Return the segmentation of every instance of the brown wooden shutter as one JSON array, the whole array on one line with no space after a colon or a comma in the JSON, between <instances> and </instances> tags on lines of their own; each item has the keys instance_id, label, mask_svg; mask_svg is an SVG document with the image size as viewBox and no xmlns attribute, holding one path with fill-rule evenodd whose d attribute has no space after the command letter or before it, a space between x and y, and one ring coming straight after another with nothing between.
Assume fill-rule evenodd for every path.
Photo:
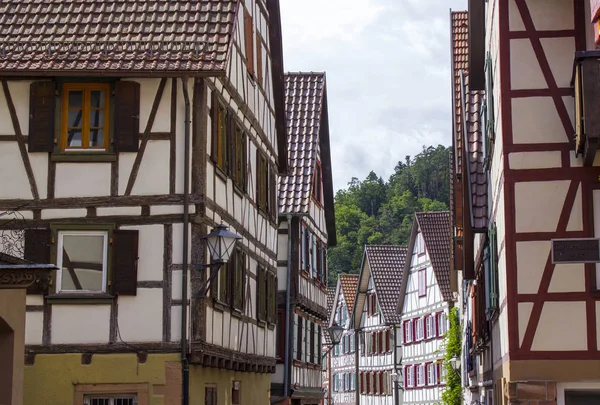
<instances>
[{"instance_id":1,"label":"brown wooden shutter","mask_svg":"<svg viewBox=\"0 0 600 405\"><path fill-rule=\"evenodd\" d=\"M241 304L240 309L245 312L246 296L246 280L247 276L246 259L246 254L242 252L239 256L240 256L241 270L241 286L242 290L241 299Z\"/></svg>"},{"instance_id":2,"label":"brown wooden shutter","mask_svg":"<svg viewBox=\"0 0 600 405\"><path fill-rule=\"evenodd\" d=\"M55 100L56 94L56 83L53 81L39 81L31 83L30 88L30 108L29 125L28 148L28 152L52 152L54 148L55 126L55 112L56 104Z\"/></svg>"},{"instance_id":3,"label":"brown wooden shutter","mask_svg":"<svg viewBox=\"0 0 600 405\"><path fill-rule=\"evenodd\" d=\"M113 145L116 152L138 152L139 141L140 91L140 84L132 81L116 81L115 88L114 129Z\"/></svg>"},{"instance_id":4,"label":"brown wooden shutter","mask_svg":"<svg viewBox=\"0 0 600 405\"><path fill-rule=\"evenodd\" d=\"M244 18L245 40L245 46L247 65L248 72L252 75L256 74L255 73L254 68L254 59L253 36L253 31L254 33L253 24L253 20L247 9L244 8Z\"/></svg>"},{"instance_id":5,"label":"brown wooden shutter","mask_svg":"<svg viewBox=\"0 0 600 405\"><path fill-rule=\"evenodd\" d=\"M216 300L218 297L218 278L220 277L220 273L217 273L214 278L210 281L210 292L211 298ZM213 271L221 271L214 267L210 267L206 270L207 274L207 278L205 279L209 280L212 275Z\"/></svg>"},{"instance_id":6,"label":"brown wooden shutter","mask_svg":"<svg viewBox=\"0 0 600 405\"><path fill-rule=\"evenodd\" d=\"M26 229L24 235L25 246L24 247L24 259L36 264L50 264L51 258L51 231L48 229ZM27 289L27 294L44 294L45 289L40 286L40 284L36 283Z\"/></svg>"},{"instance_id":7,"label":"brown wooden shutter","mask_svg":"<svg viewBox=\"0 0 600 405\"><path fill-rule=\"evenodd\" d=\"M256 191L255 202L260 209L261 205L261 180L262 176L261 169L261 155L259 150L257 150L256 153L256 166L255 170L256 174Z\"/></svg>"},{"instance_id":8,"label":"brown wooden shutter","mask_svg":"<svg viewBox=\"0 0 600 405\"><path fill-rule=\"evenodd\" d=\"M219 128L218 121L219 113L217 92L213 90L212 94L211 111L210 109L211 121L211 154L210 156L213 162L218 162L218 132Z\"/></svg>"},{"instance_id":9,"label":"brown wooden shutter","mask_svg":"<svg viewBox=\"0 0 600 405\"><path fill-rule=\"evenodd\" d=\"M257 305L257 320L263 320L263 307L264 295L263 291L264 287L263 277L264 275L261 267L257 265L257 289L256 287L257 295L256 299Z\"/></svg>"},{"instance_id":10,"label":"brown wooden shutter","mask_svg":"<svg viewBox=\"0 0 600 405\"><path fill-rule=\"evenodd\" d=\"M234 116L233 110L229 108L227 116L227 131L226 136L227 142L225 154L226 155L225 170L228 175L234 178L234 181L237 181L236 177L237 175L235 167L236 157L237 142L236 141L236 122Z\"/></svg>"},{"instance_id":11,"label":"brown wooden shutter","mask_svg":"<svg viewBox=\"0 0 600 405\"><path fill-rule=\"evenodd\" d=\"M277 220L278 212L277 179L277 175L273 167L270 168L269 185L269 207L271 215L272 220L275 221Z\"/></svg>"},{"instance_id":12,"label":"brown wooden shutter","mask_svg":"<svg viewBox=\"0 0 600 405\"><path fill-rule=\"evenodd\" d=\"M257 71L257 80L259 84L263 85L263 70L262 57L263 59L262 52L262 44L260 35L257 31L256 34L256 49Z\"/></svg>"},{"instance_id":13,"label":"brown wooden shutter","mask_svg":"<svg viewBox=\"0 0 600 405\"><path fill-rule=\"evenodd\" d=\"M138 252L138 230L115 230L113 233L113 259L112 264L113 268L112 272L113 276L113 293L120 295L136 295L137 291L137 274Z\"/></svg>"}]
</instances>

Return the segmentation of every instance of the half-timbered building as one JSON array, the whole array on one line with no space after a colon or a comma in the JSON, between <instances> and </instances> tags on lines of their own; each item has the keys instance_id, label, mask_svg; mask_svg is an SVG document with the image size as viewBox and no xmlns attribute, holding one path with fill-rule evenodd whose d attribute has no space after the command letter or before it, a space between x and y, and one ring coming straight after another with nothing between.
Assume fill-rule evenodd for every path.
<instances>
[{"instance_id":1,"label":"half-timbered building","mask_svg":"<svg viewBox=\"0 0 600 405\"><path fill-rule=\"evenodd\" d=\"M449 212L415 213L412 227L398 305L398 313L401 314L402 332L400 339L402 346L403 404L435 404L441 402L441 394L445 386L444 369L441 365L445 355L444 344L444 336L448 328L448 312L454 297L450 289L450 217Z\"/></svg>"},{"instance_id":2,"label":"half-timbered building","mask_svg":"<svg viewBox=\"0 0 600 405\"><path fill-rule=\"evenodd\" d=\"M356 297L351 320L352 326L358 335L357 378L356 390L357 404L370 405L395 405L400 398L401 393L392 379L392 374L400 374L400 366L402 358L402 347L399 339L401 326L397 308L407 253L407 247L389 245L366 245L359 277Z\"/></svg>"},{"instance_id":3,"label":"half-timbered building","mask_svg":"<svg viewBox=\"0 0 600 405\"><path fill-rule=\"evenodd\" d=\"M273 0L78 2L67 0L32 2L23 0L0 4L0 84L0 210L16 210L23 221L5 221L1 224L23 230L24 258L38 263L54 263L59 268L48 289L30 289L27 299L25 388L24 403L99 404L157 404L204 403L212 405L268 402L271 373L275 371L275 326L277 319L277 174L287 170L283 71L279 1ZM208 251L202 237L220 223L242 237L227 264L207 271ZM212 273L215 277L207 294L202 291Z\"/></svg>"},{"instance_id":4,"label":"half-timbered building","mask_svg":"<svg viewBox=\"0 0 600 405\"><path fill-rule=\"evenodd\" d=\"M327 100L325 73L299 73L285 74L285 102L287 118L287 142L289 153L290 174L280 177L279 188L278 268L278 343L277 350L278 366L272 380L273 400L295 404L319 404L323 398L322 383L322 334L328 318L326 286L327 282L327 248L336 244Z\"/></svg>"},{"instance_id":5,"label":"half-timbered building","mask_svg":"<svg viewBox=\"0 0 600 405\"><path fill-rule=\"evenodd\" d=\"M351 325L351 320L358 282L358 275L350 274L340 274L339 276L329 322L330 327L335 324L343 327L344 331L340 343L332 348L331 359L331 385L332 393L331 397L334 404L347 405L351 405L355 404L356 398L356 370L355 366L356 348L356 341L355 332Z\"/></svg>"},{"instance_id":6,"label":"half-timbered building","mask_svg":"<svg viewBox=\"0 0 600 405\"><path fill-rule=\"evenodd\" d=\"M469 147L465 128L455 131L455 157L464 166L477 157L472 148L480 145L485 179L485 215L476 214L477 204L474 193L462 193L462 215L455 215L455 224L461 221L463 250L455 256L454 264L465 280L461 289L471 323L464 337L466 348L462 367L464 382L477 387L465 395L466 399L486 403L523 403L528 401L566 405L596 403L600 399L599 352L600 326L598 295L597 240L600 228L599 223L597 138L597 91L599 55L595 50L598 33L598 2L583 0L491 0L487 2L470 1L466 25L469 38L459 53L456 40L454 55L461 54L468 59L468 66L455 66L455 76L462 77L462 93L483 92L480 111L482 136ZM468 96L455 104L455 117L466 117ZM464 170L454 178L466 186L469 171Z\"/></svg>"},{"instance_id":7,"label":"half-timbered building","mask_svg":"<svg viewBox=\"0 0 600 405\"><path fill-rule=\"evenodd\" d=\"M329 405L334 403L332 397L331 385L332 377L332 364L333 346L330 333L328 329L325 326L322 331L322 385L324 394L324 398L321 402L322 405ZM333 310L333 306L336 294L337 288L328 286L327 289L327 309L329 314L331 314Z\"/></svg>"}]
</instances>

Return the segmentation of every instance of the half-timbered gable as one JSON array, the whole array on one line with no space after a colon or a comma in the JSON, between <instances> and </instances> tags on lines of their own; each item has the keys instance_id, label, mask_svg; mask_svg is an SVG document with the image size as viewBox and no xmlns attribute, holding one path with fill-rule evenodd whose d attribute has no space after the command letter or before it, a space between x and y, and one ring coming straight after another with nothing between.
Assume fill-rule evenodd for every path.
<instances>
[{"instance_id":1,"label":"half-timbered gable","mask_svg":"<svg viewBox=\"0 0 600 405\"><path fill-rule=\"evenodd\" d=\"M398 306L398 312L401 316L402 328L400 338L402 346L402 372L404 389L403 401L407 403L434 404L441 401L441 393L444 388L443 368L441 362L444 357L443 337L448 327L447 315L453 297L450 287L450 241L448 237L450 230L450 212L430 212L428 213L416 213L413 222Z\"/></svg>"},{"instance_id":2,"label":"half-timbered gable","mask_svg":"<svg viewBox=\"0 0 600 405\"><path fill-rule=\"evenodd\" d=\"M104 1L82 4L69 0L35 3L20 0L0 6L0 36L5 47L0 58L0 210L9 212L1 226L18 237L1 247L32 262L55 263L59 268L48 289L31 288L27 297L27 355L25 403L43 403L48 394L34 388L41 384L55 387L55 402L89 401L90 395L104 395L110 401L120 394L136 397L139 404L181 401L182 367L189 363L190 396L196 403L207 394L240 396L258 404L266 400L276 360L278 174L287 172L283 69L279 3L274 0L173 1L169 2L128 1L119 3ZM241 237L228 263L216 271L206 295L201 291L212 273L202 267L210 262L202 236L221 223Z\"/></svg>"},{"instance_id":3,"label":"half-timbered gable","mask_svg":"<svg viewBox=\"0 0 600 405\"><path fill-rule=\"evenodd\" d=\"M326 303L327 263L327 247L336 245L328 119L326 82L324 73L286 73L285 78L285 98L290 171L288 175L281 176L279 183L279 232L278 247L279 311L281 322L278 327L285 341L280 347L279 364L273 380L273 393L278 396L296 398L306 398L305 403L318 403L322 397L321 348L321 337L328 315Z\"/></svg>"},{"instance_id":4,"label":"half-timbered gable","mask_svg":"<svg viewBox=\"0 0 600 405\"><path fill-rule=\"evenodd\" d=\"M406 247L387 245L366 245L362 265L352 317L352 326L358 332L359 342L358 371L356 389L361 404L380 404L393 405L400 392L392 380L392 373L399 374L402 354L398 339L400 324L400 317L397 313L397 306L407 252Z\"/></svg>"},{"instance_id":5,"label":"half-timbered gable","mask_svg":"<svg viewBox=\"0 0 600 405\"><path fill-rule=\"evenodd\" d=\"M358 275L348 274L340 274L339 276L329 321L329 326L336 324L343 327L344 331L340 343L332 348L331 353L331 396L333 403L350 405L355 404L356 398L356 370L355 365L356 343L356 334L354 330L351 326L351 319L358 282Z\"/></svg>"},{"instance_id":6,"label":"half-timbered gable","mask_svg":"<svg viewBox=\"0 0 600 405\"><path fill-rule=\"evenodd\" d=\"M489 222L482 236L471 238L474 249L468 258L473 270L463 288L463 304L470 321L465 339L467 355L464 360L463 378L482 387L468 399L501 403L537 399L562 404L598 402L600 387L596 370L598 365L596 274L595 264L573 257L566 259L576 249L586 250L579 238L598 237L596 192L598 176L595 121L596 85L598 54L594 51L597 34L597 1L563 0L549 3L536 0L497 0L487 2L469 2L469 80L477 77L477 90L485 90L481 108L482 140L487 147L485 151ZM583 399L576 398L584 387L588 391ZM526 393L539 388L534 399Z\"/></svg>"}]
</instances>

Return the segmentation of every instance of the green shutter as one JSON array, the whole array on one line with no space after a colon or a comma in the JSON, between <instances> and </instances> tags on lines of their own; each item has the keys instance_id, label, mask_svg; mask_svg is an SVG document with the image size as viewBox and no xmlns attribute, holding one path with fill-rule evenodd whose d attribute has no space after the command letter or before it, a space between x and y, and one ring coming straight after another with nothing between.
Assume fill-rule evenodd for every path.
<instances>
[{"instance_id":1,"label":"green shutter","mask_svg":"<svg viewBox=\"0 0 600 405\"><path fill-rule=\"evenodd\" d=\"M497 234L496 226L495 222L490 222L489 236L490 254L490 259L491 289L490 293L491 299L491 307L493 310L497 310L499 306L498 278L498 267Z\"/></svg>"}]
</instances>

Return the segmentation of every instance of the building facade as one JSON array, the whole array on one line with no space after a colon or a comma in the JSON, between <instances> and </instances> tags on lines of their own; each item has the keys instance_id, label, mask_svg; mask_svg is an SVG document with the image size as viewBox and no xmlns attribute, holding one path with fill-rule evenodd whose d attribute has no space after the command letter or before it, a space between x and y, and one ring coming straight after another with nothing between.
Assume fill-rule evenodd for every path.
<instances>
[{"instance_id":1,"label":"building facade","mask_svg":"<svg viewBox=\"0 0 600 405\"><path fill-rule=\"evenodd\" d=\"M401 315L402 329L401 341L402 347L403 404L436 404L442 401L441 395L445 387L445 367L441 366L445 355L444 336L448 328L448 312L454 298L450 289L450 241L448 237L450 230L449 212L430 212L428 213L416 213L413 222L397 312Z\"/></svg>"},{"instance_id":2,"label":"building facade","mask_svg":"<svg viewBox=\"0 0 600 405\"><path fill-rule=\"evenodd\" d=\"M597 402L600 397L598 334L598 290L596 259L592 258L586 263L572 251L589 252L580 238L598 237L598 210L596 142L595 113L598 54L593 51L597 37L597 2L581 0L546 2L535 0L495 0L487 2L470 1L468 15L452 15L454 35L454 75L456 79L454 137L455 170L453 184L460 184L461 189L455 189L453 216L456 241L453 264L464 280L461 284L461 304L466 308L463 362L463 381L466 399L483 403L529 403L540 401L549 404L571 405ZM469 65L459 66L456 58L463 58ZM458 34L458 26L468 35L468 39ZM473 179L473 173L482 180L479 186Z\"/></svg>"},{"instance_id":3,"label":"building facade","mask_svg":"<svg viewBox=\"0 0 600 405\"><path fill-rule=\"evenodd\" d=\"M358 336L357 375L357 404L370 405L399 405L401 402L399 386L393 382L392 375L401 373L402 347L399 337L401 332L400 316L396 313L407 253L406 247L387 245L366 245L358 285L352 317L352 324Z\"/></svg>"},{"instance_id":4,"label":"building facade","mask_svg":"<svg viewBox=\"0 0 600 405\"><path fill-rule=\"evenodd\" d=\"M353 311L354 302L357 290L358 280L358 275L350 274L340 274L338 280L329 322L330 327L335 324L343 327L344 331L340 343L331 348L331 392L332 404L341 405L353 405L356 401L356 369L355 365L356 351L356 338L354 330L351 326L351 315Z\"/></svg>"},{"instance_id":5,"label":"building facade","mask_svg":"<svg viewBox=\"0 0 600 405\"><path fill-rule=\"evenodd\" d=\"M70 1L40 2L15 1L0 6L4 19L0 34L7 47L0 63L2 90L0 105L0 209L18 212L23 221L3 221L4 226L19 226L23 231L25 259L40 263L54 263L59 268L48 289L33 288L27 294L25 391L23 404L66 403L179 404L182 400L210 405L268 402L271 373L276 370L275 329L277 318L277 173L287 171L287 159L279 3L272 0L218 1L214 2L107 2L76 5ZM207 270L208 252L202 237L220 223L242 236L228 264ZM215 278L206 294L202 293L211 275ZM102 27L89 26L88 21L104 21Z\"/></svg>"},{"instance_id":6,"label":"building facade","mask_svg":"<svg viewBox=\"0 0 600 405\"><path fill-rule=\"evenodd\" d=\"M285 101L288 124L287 143L289 150L290 174L281 177L279 184L278 272L278 314L277 367L272 379L273 402L308 405L319 404L324 397L322 387L322 335L328 319L327 300L327 248L336 244L328 118L326 82L324 73L286 73L285 78Z\"/></svg>"}]
</instances>

